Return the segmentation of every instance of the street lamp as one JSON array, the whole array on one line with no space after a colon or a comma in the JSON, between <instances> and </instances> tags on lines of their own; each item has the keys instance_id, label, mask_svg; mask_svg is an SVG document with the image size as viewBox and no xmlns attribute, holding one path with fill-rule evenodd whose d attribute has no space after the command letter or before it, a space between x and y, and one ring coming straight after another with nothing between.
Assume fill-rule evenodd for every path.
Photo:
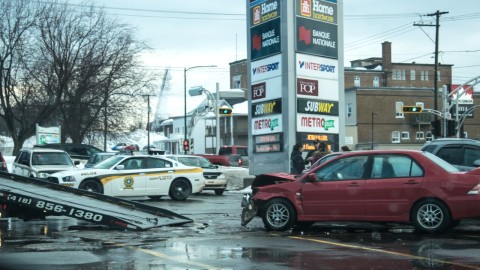
<instances>
[{"instance_id":1,"label":"street lamp","mask_svg":"<svg viewBox=\"0 0 480 270\"><path fill-rule=\"evenodd\" d=\"M211 92L201 86L193 87L189 89L189 92L190 96L196 96L200 95L204 92L207 96L207 99L211 100L214 104L214 106L213 111L215 115L216 135L216 153L218 153L219 149L220 142L219 117L219 83L216 83L216 98L213 96Z\"/></svg>"},{"instance_id":2,"label":"street lamp","mask_svg":"<svg viewBox=\"0 0 480 270\"><path fill-rule=\"evenodd\" d=\"M188 140L187 135L187 98L186 79L186 75L187 71L195 68L212 67L216 67L216 65L209 65L207 66L196 66L185 68L184 69L184 140ZM187 150L184 149L184 154L187 154Z\"/></svg>"}]
</instances>

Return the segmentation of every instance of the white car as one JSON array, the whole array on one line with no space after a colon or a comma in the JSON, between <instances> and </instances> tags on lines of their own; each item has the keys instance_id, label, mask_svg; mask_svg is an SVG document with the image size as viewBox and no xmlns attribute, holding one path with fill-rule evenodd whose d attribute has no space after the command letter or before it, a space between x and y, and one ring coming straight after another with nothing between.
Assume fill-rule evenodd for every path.
<instances>
[{"instance_id":1,"label":"white car","mask_svg":"<svg viewBox=\"0 0 480 270\"><path fill-rule=\"evenodd\" d=\"M35 148L25 148L20 150L12 165L12 173L18 175L34 178L45 179L51 174L61 171L69 170L69 171L78 169L76 165L80 164L77 160L75 163L65 151L56 149L42 148L33 147Z\"/></svg>"},{"instance_id":2,"label":"white car","mask_svg":"<svg viewBox=\"0 0 480 270\"><path fill-rule=\"evenodd\" d=\"M227 180L225 174L219 169L218 165L212 164L209 160L205 158L200 156L190 155L165 155L166 157L177 161L189 166L195 166L203 168L203 175L205 179L205 186L204 190L212 190L218 195L222 195L227 187Z\"/></svg>"},{"instance_id":3,"label":"white car","mask_svg":"<svg viewBox=\"0 0 480 270\"><path fill-rule=\"evenodd\" d=\"M141 155L134 156L128 155L115 155L97 164L93 168L68 172L61 172L53 174L48 178L48 181L71 187L83 189L111 196L147 196L153 199L158 199L168 194L173 200L181 201L186 200L191 194L203 191L205 184L205 180L203 176L203 170L198 167L187 166L176 161L166 158L157 156Z\"/></svg>"}]
</instances>

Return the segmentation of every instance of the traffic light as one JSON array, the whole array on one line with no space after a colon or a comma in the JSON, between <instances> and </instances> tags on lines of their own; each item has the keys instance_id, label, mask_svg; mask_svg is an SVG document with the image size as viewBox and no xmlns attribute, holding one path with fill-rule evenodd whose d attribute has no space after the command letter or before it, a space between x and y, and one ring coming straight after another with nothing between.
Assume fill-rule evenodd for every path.
<instances>
[{"instance_id":1,"label":"traffic light","mask_svg":"<svg viewBox=\"0 0 480 270\"><path fill-rule=\"evenodd\" d=\"M232 108L224 107L220 107L219 109L219 113L220 115L229 116L232 114Z\"/></svg>"},{"instance_id":2,"label":"traffic light","mask_svg":"<svg viewBox=\"0 0 480 270\"><path fill-rule=\"evenodd\" d=\"M447 137L456 136L456 121L454 120L447 120L447 133L446 135Z\"/></svg>"},{"instance_id":3,"label":"traffic light","mask_svg":"<svg viewBox=\"0 0 480 270\"><path fill-rule=\"evenodd\" d=\"M435 135L433 136L437 137L441 136L441 124L439 119L435 120L431 122L432 127L431 131L432 135Z\"/></svg>"},{"instance_id":4,"label":"traffic light","mask_svg":"<svg viewBox=\"0 0 480 270\"><path fill-rule=\"evenodd\" d=\"M185 152L188 152L189 150L189 143L188 139L185 139L183 142L183 148Z\"/></svg>"},{"instance_id":5,"label":"traffic light","mask_svg":"<svg viewBox=\"0 0 480 270\"><path fill-rule=\"evenodd\" d=\"M421 113L422 111L422 107L420 106L402 106L402 112L405 113Z\"/></svg>"}]
</instances>

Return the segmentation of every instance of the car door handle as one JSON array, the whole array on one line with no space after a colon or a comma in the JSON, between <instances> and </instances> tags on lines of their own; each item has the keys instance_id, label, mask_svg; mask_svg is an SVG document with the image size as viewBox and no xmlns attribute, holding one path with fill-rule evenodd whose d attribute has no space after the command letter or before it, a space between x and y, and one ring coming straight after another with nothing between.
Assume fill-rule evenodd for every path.
<instances>
[{"instance_id":1,"label":"car door handle","mask_svg":"<svg viewBox=\"0 0 480 270\"><path fill-rule=\"evenodd\" d=\"M411 179L406 182L403 183L409 185L414 185L419 184L419 182L413 179Z\"/></svg>"},{"instance_id":2,"label":"car door handle","mask_svg":"<svg viewBox=\"0 0 480 270\"><path fill-rule=\"evenodd\" d=\"M176 171L171 170L166 172L170 173L174 173Z\"/></svg>"},{"instance_id":3,"label":"car door handle","mask_svg":"<svg viewBox=\"0 0 480 270\"><path fill-rule=\"evenodd\" d=\"M360 187L361 185L357 182L352 182L350 183L346 186L353 187Z\"/></svg>"}]
</instances>

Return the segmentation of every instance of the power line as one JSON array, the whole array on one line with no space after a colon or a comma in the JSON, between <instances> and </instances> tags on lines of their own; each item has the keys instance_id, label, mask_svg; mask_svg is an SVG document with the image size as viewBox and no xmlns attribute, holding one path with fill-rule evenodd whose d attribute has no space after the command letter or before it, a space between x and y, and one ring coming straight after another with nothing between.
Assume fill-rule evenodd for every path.
<instances>
[{"instance_id":1,"label":"power line","mask_svg":"<svg viewBox=\"0 0 480 270\"><path fill-rule=\"evenodd\" d=\"M137 12L160 13L178 14L191 15L204 15L225 16L241 16L245 17L246 15L243 13L230 13L208 12L187 11L169 10L150 9L128 8L118 7L104 6L97 6L95 7L100 7L104 9L110 10L114 10L131 11ZM43 3L58 4L67 4L71 6L81 7L86 8L90 8L91 6L90 5L78 4L74 4L66 2L61 3L55 2L49 2L47 1Z\"/></svg>"}]
</instances>

